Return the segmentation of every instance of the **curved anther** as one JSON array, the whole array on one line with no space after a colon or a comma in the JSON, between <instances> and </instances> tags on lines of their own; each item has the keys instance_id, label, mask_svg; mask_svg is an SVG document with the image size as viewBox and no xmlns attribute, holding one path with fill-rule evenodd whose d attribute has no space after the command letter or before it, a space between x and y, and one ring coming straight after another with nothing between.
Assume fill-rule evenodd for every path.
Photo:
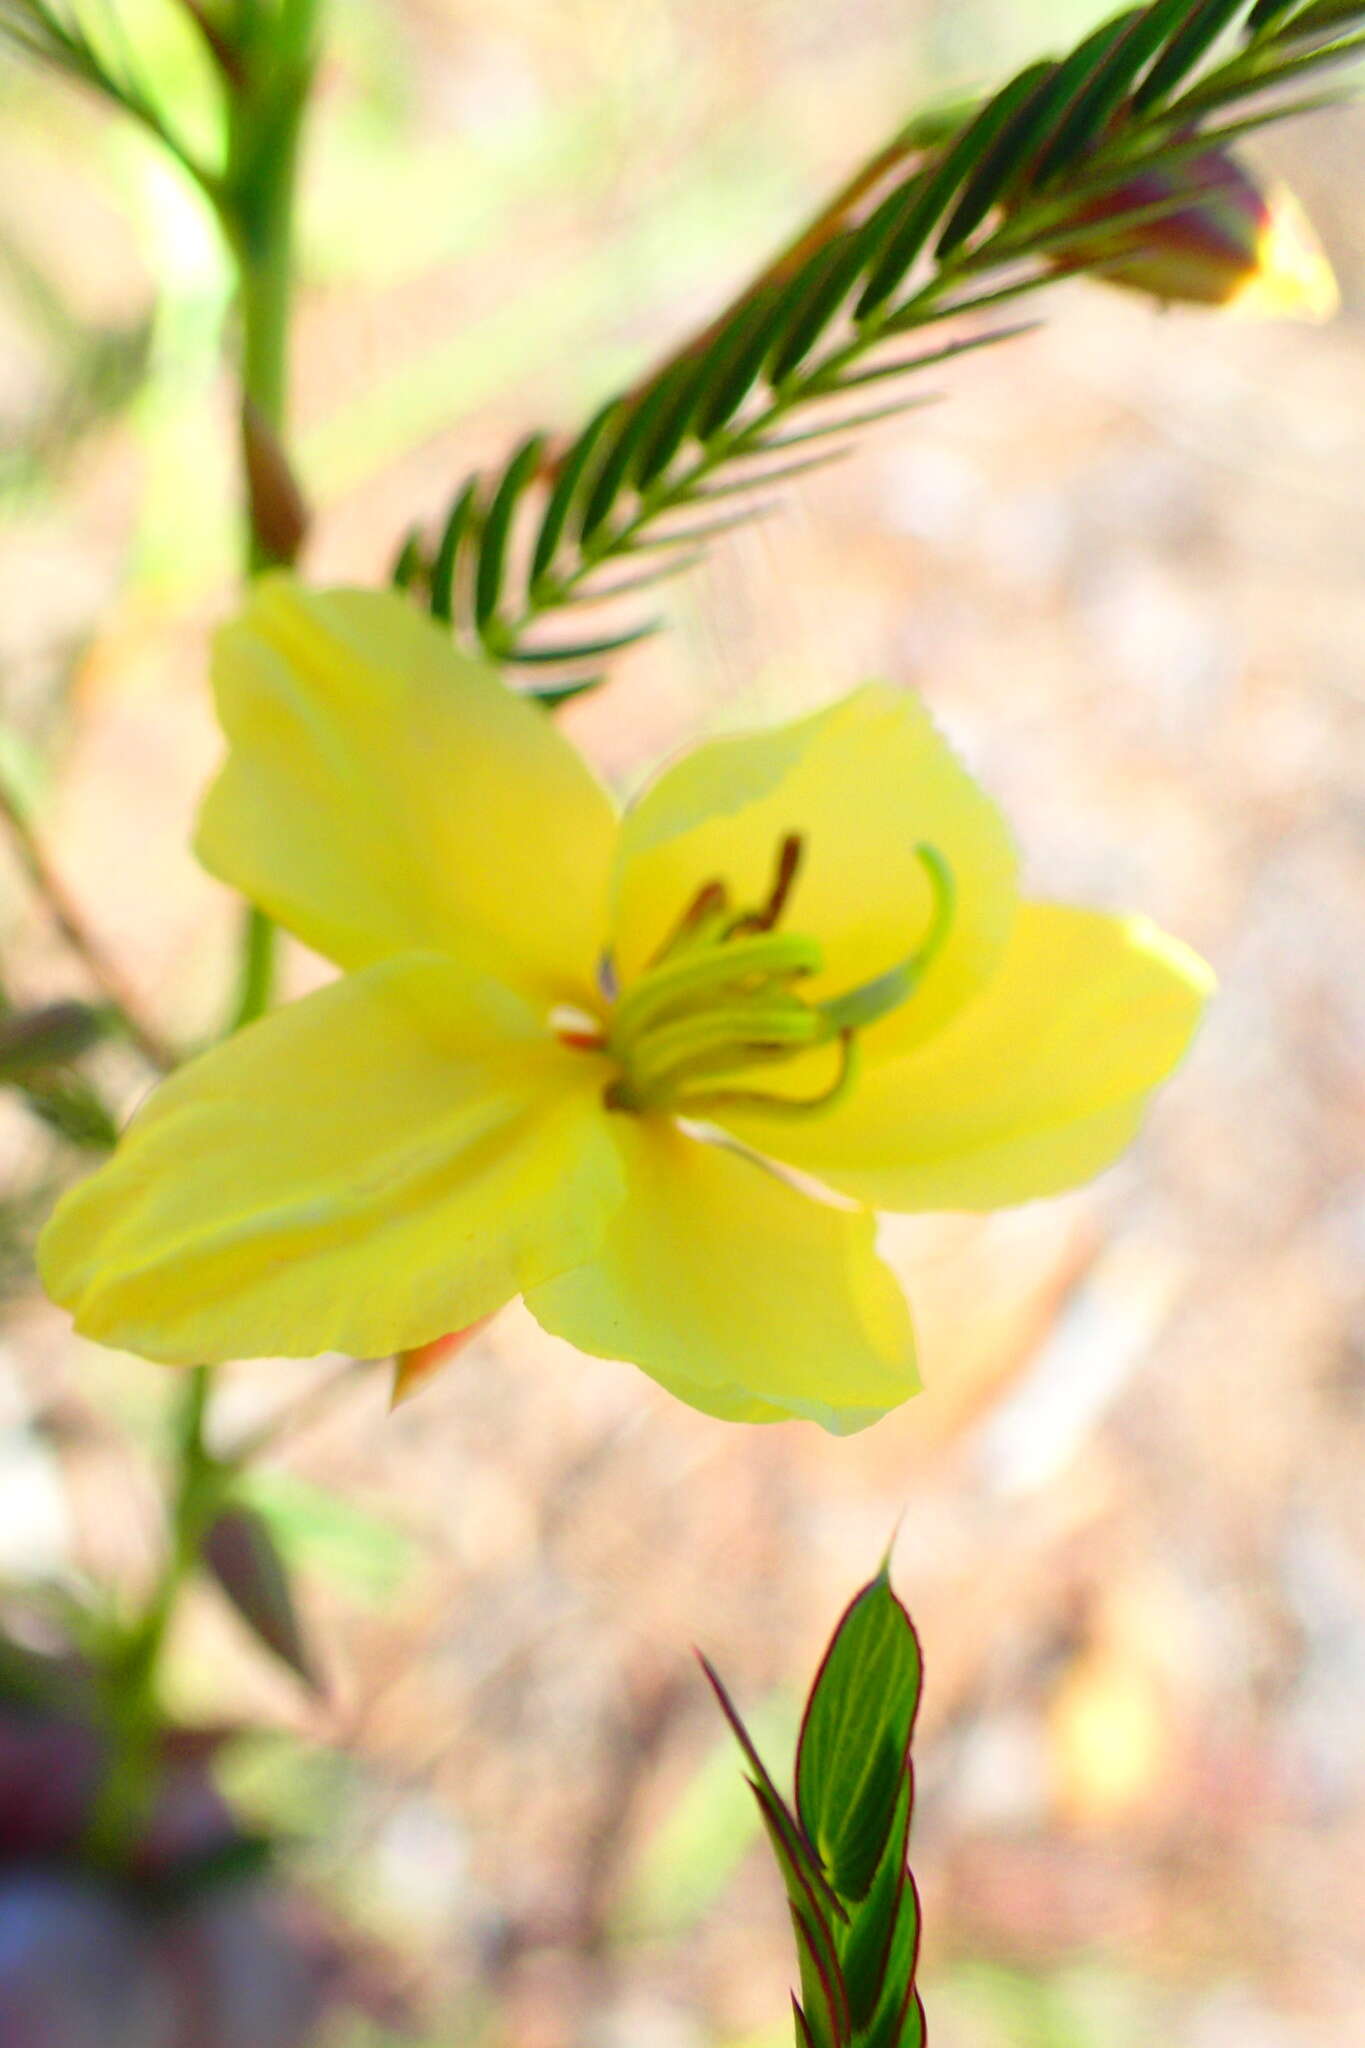
<instances>
[{"instance_id":1,"label":"curved anther","mask_svg":"<svg viewBox=\"0 0 1365 2048\"><path fill-rule=\"evenodd\" d=\"M727 929L727 938L748 932L765 932L773 930L781 919L794 887L804 855L805 838L797 833L788 833L782 840L779 847L774 878L768 897L757 911L745 913L734 919Z\"/></svg>"}]
</instances>

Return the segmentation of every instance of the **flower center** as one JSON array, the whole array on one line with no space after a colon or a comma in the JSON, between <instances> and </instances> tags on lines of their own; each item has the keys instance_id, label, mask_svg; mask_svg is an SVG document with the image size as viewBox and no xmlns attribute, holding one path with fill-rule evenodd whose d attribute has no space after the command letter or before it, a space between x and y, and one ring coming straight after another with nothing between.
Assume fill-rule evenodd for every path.
<instances>
[{"instance_id":1,"label":"flower center","mask_svg":"<svg viewBox=\"0 0 1365 2048\"><path fill-rule=\"evenodd\" d=\"M800 835L788 834L778 846L771 889L761 905L736 909L724 880L710 880L697 892L673 931L636 980L614 1002L600 1044L620 1069L606 1091L608 1107L630 1112L663 1111L702 1118L725 1108L752 1107L780 1115L810 1115L828 1108L845 1094L857 1075L857 1034L909 1001L948 936L953 917L953 878L941 855L925 844L915 849L934 895L929 930L920 946L887 972L832 998L816 1000L801 990L824 966L824 951L816 939L780 928L797 881L805 845ZM840 1050L837 1074L818 1095L802 1098L751 1085L760 1073L832 1044Z\"/></svg>"}]
</instances>

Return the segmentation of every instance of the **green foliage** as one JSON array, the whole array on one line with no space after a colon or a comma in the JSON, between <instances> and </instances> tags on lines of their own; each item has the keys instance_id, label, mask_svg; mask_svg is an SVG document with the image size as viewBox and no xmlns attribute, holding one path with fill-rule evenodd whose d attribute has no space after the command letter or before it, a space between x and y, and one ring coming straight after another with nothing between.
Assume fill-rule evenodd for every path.
<instances>
[{"instance_id":1,"label":"green foliage","mask_svg":"<svg viewBox=\"0 0 1365 2048\"><path fill-rule=\"evenodd\" d=\"M884 1570L851 1603L834 1634L808 1699L797 1753L795 1809L784 1803L723 1686L709 1664L703 1665L749 1765L750 1783L787 1891L800 1963L801 1999L795 2006L797 2048L918 2048L924 2039L924 2016L915 1984L920 1929L918 1897L906 1863L913 1798L911 1743L921 1690L921 1659L916 1633Z\"/></svg>"},{"instance_id":2,"label":"green foliage","mask_svg":"<svg viewBox=\"0 0 1365 2048\"><path fill-rule=\"evenodd\" d=\"M838 454L862 426L928 400L921 394L869 409L850 404L869 386L897 382L1024 330L1008 325L904 353L887 345L1031 294L1061 275L1104 266L1115 235L1179 210L1185 195L1129 197L1136 173L1171 168L1227 138L1318 103L1296 92L1304 76L1365 44L1365 1L1154 0L1105 22L1062 59L1031 63L991 98L933 128L912 122L732 308L638 387L606 402L577 436L559 445L533 434L499 473L466 481L430 555L417 532L405 539L393 579L425 598L433 614L498 661L559 671L534 693L553 703L594 685L602 659L656 630L657 621L542 640L537 630L547 615L602 603L691 566L711 539L769 509L766 492L808 465L782 459L793 447L826 444ZM684 518L722 499L737 502L723 518Z\"/></svg>"},{"instance_id":3,"label":"green foliage","mask_svg":"<svg viewBox=\"0 0 1365 2048\"><path fill-rule=\"evenodd\" d=\"M0 45L70 79L128 115L152 136L212 198L220 192L222 107L214 88L214 73L226 69L227 44L214 28L208 11L188 2L149 9L139 6L135 20L128 14L128 0L104 8L72 0L0 0ZM187 104L198 119L184 120Z\"/></svg>"},{"instance_id":4,"label":"green foliage","mask_svg":"<svg viewBox=\"0 0 1365 2048\"><path fill-rule=\"evenodd\" d=\"M110 1016L78 1002L64 1001L29 1010L13 1009L0 988L0 1088L11 1087L20 1094L29 1110L68 1143L82 1150L107 1151L118 1136L115 1121L92 1084L73 1065L102 1039L109 1028Z\"/></svg>"}]
</instances>

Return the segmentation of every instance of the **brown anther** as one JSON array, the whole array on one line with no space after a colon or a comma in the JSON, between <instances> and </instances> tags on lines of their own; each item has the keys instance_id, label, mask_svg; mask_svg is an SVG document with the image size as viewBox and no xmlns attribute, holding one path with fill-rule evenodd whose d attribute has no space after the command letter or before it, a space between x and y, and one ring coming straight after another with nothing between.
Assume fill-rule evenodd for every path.
<instances>
[{"instance_id":1,"label":"brown anther","mask_svg":"<svg viewBox=\"0 0 1365 2048\"><path fill-rule=\"evenodd\" d=\"M704 884L689 904L663 944L659 947L648 963L650 967L657 966L665 960L704 922L727 909L729 902L729 890L724 880L714 879Z\"/></svg>"},{"instance_id":2,"label":"brown anther","mask_svg":"<svg viewBox=\"0 0 1365 2048\"><path fill-rule=\"evenodd\" d=\"M738 918L728 929L727 936L772 931L780 921L795 884L804 854L804 840L801 834L790 833L784 836L779 848L774 879L768 897L760 909Z\"/></svg>"}]
</instances>

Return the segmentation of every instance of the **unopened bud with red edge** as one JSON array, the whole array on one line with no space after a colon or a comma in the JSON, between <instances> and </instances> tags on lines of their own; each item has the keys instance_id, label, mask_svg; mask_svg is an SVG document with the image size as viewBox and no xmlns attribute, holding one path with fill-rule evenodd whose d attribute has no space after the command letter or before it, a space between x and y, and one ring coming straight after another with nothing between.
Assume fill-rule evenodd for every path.
<instances>
[{"instance_id":1,"label":"unopened bud with red edge","mask_svg":"<svg viewBox=\"0 0 1365 2048\"><path fill-rule=\"evenodd\" d=\"M391 1404L395 1407L415 1393L425 1381L449 1364L492 1320L492 1315L478 1319L466 1326L423 1345L397 1355Z\"/></svg>"},{"instance_id":2,"label":"unopened bud with red edge","mask_svg":"<svg viewBox=\"0 0 1365 2048\"><path fill-rule=\"evenodd\" d=\"M1086 228L1074 252L1053 251L1058 268L1098 265L1101 279L1167 302L1221 307L1250 318L1329 319L1339 307L1338 283L1315 230L1296 197L1282 183L1264 183L1227 151L1212 149L1169 166L1142 170L1077 209L1077 221ZM1111 218L1114 222L1112 238L1094 232ZM1188 202L1162 208L1188 194Z\"/></svg>"}]
</instances>

